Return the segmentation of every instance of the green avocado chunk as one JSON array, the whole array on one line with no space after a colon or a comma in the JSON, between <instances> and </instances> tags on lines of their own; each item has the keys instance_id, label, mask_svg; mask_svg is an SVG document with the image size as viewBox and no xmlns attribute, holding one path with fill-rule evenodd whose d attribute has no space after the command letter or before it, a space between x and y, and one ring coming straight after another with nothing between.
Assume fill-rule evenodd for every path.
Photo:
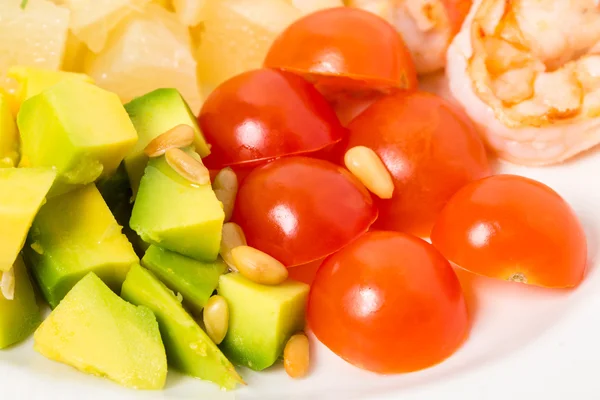
<instances>
[{"instance_id":1,"label":"green avocado chunk","mask_svg":"<svg viewBox=\"0 0 600 400\"><path fill-rule=\"evenodd\" d=\"M164 156L150 160L141 181L137 197L133 208L130 226L144 241L198 260L211 262L216 260L219 252L222 227L225 217L222 204L217 198L210 185L195 185L178 175L167 163ZM196 153L189 151L192 156L199 157Z\"/></svg>"},{"instance_id":2,"label":"green avocado chunk","mask_svg":"<svg viewBox=\"0 0 600 400\"><path fill-rule=\"evenodd\" d=\"M108 378L125 387L147 390L162 389L165 383L167 372L167 363L165 350L161 340L159 328L155 316L148 308L141 306L137 307L128 303L120 298L105 285L95 274L90 272L78 282L34 333L34 349L46 357L71 366L83 372Z\"/></svg>"},{"instance_id":3,"label":"green avocado chunk","mask_svg":"<svg viewBox=\"0 0 600 400\"><path fill-rule=\"evenodd\" d=\"M125 163L135 197L142 176L149 158L144 154L144 150L154 138L180 124L186 124L192 127L195 132L194 148L200 156L204 157L210 154L210 150L203 135L198 126L196 118L179 92L172 88L160 88L135 99L124 105L139 135L139 140L125 159Z\"/></svg>"},{"instance_id":4,"label":"green avocado chunk","mask_svg":"<svg viewBox=\"0 0 600 400\"><path fill-rule=\"evenodd\" d=\"M92 271L114 290L118 291L132 265L138 263L139 259L104 201L95 185L91 184L80 189L50 199L40 210L32 225L23 253L37 281L46 300L52 308L56 307L69 290L84 276Z\"/></svg>"},{"instance_id":5,"label":"green avocado chunk","mask_svg":"<svg viewBox=\"0 0 600 400\"><path fill-rule=\"evenodd\" d=\"M27 234L38 211L44 202L45 198L53 183L56 175L51 169L39 168L0 168L0 272L9 270L13 265L25 242Z\"/></svg>"},{"instance_id":6,"label":"green avocado chunk","mask_svg":"<svg viewBox=\"0 0 600 400\"><path fill-rule=\"evenodd\" d=\"M236 385L243 382L233 366L210 339L202 329L185 310L175 295L148 270L137 265L132 267L123 285L121 296L126 300L137 305L143 305L151 309L157 318L167 354L168 363L185 374L202 379L213 382L225 389L234 389Z\"/></svg>"},{"instance_id":7,"label":"green avocado chunk","mask_svg":"<svg viewBox=\"0 0 600 400\"><path fill-rule=\"evenodd\" d=\"M0 293L0 349L2 349L26 339L38 326L41 322L40 310L36 301L35 294L24 264L20 256L14 264L15 285L14 298L11 300L6 300Z\"/></svg>"},{"instance_id":8,"label":"green avocado chunk","mask_svg":"<svg viewBox=\"0 0 600 400\"><path fill-rule=\"evenodd\" d=\"M157 246L151 245L146 252L142 260L142 265L151 271L167 286L172 290L180 293L183 297L183 302L195 315L199 316L206 303L218 285L220 275L226 271L227 267L224 261L220 259L210 263L201 262L185 256L161 248Z\"/></svg>"},{"instance_id":9,"label":"green avocado chunk","mask_svg":"<svg viewBox=\"0 0 600 400\"><path fill-rule=\"evenodd\" d=\"M4 94L0 93L0 168L16 166L19 158L19 154L18 150L19 146L19 138L16 124L7 98Z\"/></svg>"},{"instance_id":10,"label":"green avocado chunk","mask_svg":"<svg viewBox=\"0 0 600 400\"><path fill-rule=\"evenodd\" d=\"M131 200L132 194L128 176L125 169L124 163L121 164L115 173L109 177L100 180L95 183L104 200L114 216L118 224L123 227L123 232L132 244L137 254L142 258L149 245L142 240L129 226L133 205Z\"/></svg>"},{"instance_id":11,"label":"green avocado chunk","mask_svg":"<svg viewBox=\"0 0 600 400\"><path fill-rule=\"evenodd\" d=\"M307 284L290 280L276 286L261 285L248 280L238 273L231 273L220 276L218 293L228 301L230 315L229 328L226 336L220 346L224 353L234 364L242 365L257 371L262 370L274 364L281 355L288 339L296 332L303 329L305 324L305 311L309 288Z\"/></svg>"},{"instance_id":12,"label":"green avocado chunk","mask_svg":"<svg viewBox=\"0 0 600 400\"><path fill-rule=\"evenodd\" d=\"M91 183L104 176L110 176L117 168L121 162L137 141L137 133L117 95L79 79L72 79L63 81L24 101L17 116L17 122L21 137L21 155L20 166L43 167L53 167L57 172L58 176L50 195L52 196L67 192L83 185Z\"/></svg>"}]
</instances>

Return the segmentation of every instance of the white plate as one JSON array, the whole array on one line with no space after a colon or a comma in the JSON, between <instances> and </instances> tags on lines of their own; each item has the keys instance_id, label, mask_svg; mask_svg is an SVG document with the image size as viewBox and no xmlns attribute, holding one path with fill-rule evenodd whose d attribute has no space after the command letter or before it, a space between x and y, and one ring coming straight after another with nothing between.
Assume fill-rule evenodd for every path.
<instances>
[{"instance_id":1,"label":"white plate","mask_svg":"<svg viewBox=\"0 0 600 400\"><path fill-rule=\"evenodd\" d=\"M220 391L214 385L170 372L166 389L161 392L138 392L122 388L106 380L82 374L67 366L50 361L33 351L31 340L8 351L0 351L0 399L155 399L259 399L263 400L304 399L319 400L364 398L382 400L400 398L404 400L457 399L497 400L514 399L600 399L600 344L600 274L597 267L597 248L600 231L600 153L590 153L566 165L537 169L527 168L504 164L498 167L499 171L527 176L544 182L559 192L573 207L585 226L589 247L589 269L586 279L576 290L568 291L540 289L518 284L511 284L483 278L473 278L472 286L477 300L470 337L459 351L440 365L417 373L391 376L380 376L357 369L338 358L322 345L313 340L314 367L309 377L299 381L290 380L280 366L261 373L240 370L249 386L229 393Z\"/></svg>"}]
</instances>

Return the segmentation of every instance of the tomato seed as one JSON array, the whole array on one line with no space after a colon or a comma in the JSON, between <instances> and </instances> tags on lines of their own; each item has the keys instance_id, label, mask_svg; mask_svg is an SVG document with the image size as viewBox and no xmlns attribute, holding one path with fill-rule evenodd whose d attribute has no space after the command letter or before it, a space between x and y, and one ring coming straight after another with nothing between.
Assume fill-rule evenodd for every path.
<instances>
[{"instance_id":1,"label":"tomato seed","mask_svg":"<svg viewBox=\"0 0 600 400\"><path fill-rule=\"evenodd\" d=\"M266 253L252 247L246 246L237 246L231 250L231 254L234 264L242 275L251 280L257 283L267 285L278 285L287 279L288 275L287 268L280 262Z\"/></svg>"},{"instance_id":2,"label":"tomato seed","mask_svg":"<svg viewBox=\"0 0 600 400\"><path fill-rule=\"evenodd\" d=\"M288 375L293 378L302 378L308 373L310 362L310 348L307 336L303 333L298 333L291 337L286 344L283 357L284 367Z\"/></svg>"},{"instance_id":3,"label":"tomato seed","mask_svg":"<svg viewBox=\"0 0 600 400\"><path fill-rule=\"evenodd\" d=\"M362 146L357 146L350 149L345 153L344 162L347 168L353 174L374 194L383 199L389 199L393 196L394 186L391 175L377 154L370 148Z\"/></svg>"},{"instance_id":4,"label":"tomato seed","mask_svg":"<svg viewBox=\"0 0 600 400\"><path fill-rule=\"evenodd\" d=\"M147 156L151 158L162 156L168 150L172 148L183 148L192 145L194 141L194 131L191 126L184 124L180 124L153 139L147 146L144 151Z\"/></svg>"}]
</instances>

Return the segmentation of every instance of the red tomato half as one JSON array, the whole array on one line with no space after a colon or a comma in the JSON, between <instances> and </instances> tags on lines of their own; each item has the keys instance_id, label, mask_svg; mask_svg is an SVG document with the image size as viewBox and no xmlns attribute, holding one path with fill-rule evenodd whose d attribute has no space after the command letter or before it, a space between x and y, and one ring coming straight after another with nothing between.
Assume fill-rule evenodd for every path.
<instances>
[{"instance_id":1,"label":"red tomato half","mask_svg":"<svg viewBox=\"0 0 600 400\"><path fill-rule=\"evenodd\" d=\"M542 286L559 288L575 286L581 282L585 273L587 258L587 241L580 222L568 204L554 190L539 182L515 175L498 175L474 182L464 187L453 196L439 216L433 229L431 237L433 244L451 261L463 268L481 275Z\"/></svg>"},{"instance_id":2,"label":"red tomato half","mask_svg":"<svg viewBox=\"0 0 600 400\"><path fill-rule=\"evenodd\" d=\"M203 160L209 168L217 169L225 166L254 163L268 160L282 156L314 152L339 141L346 132L340 123L333 109L316 89L300 77L287 72L268 69L261 69L243 73L221 84L207 99L203 106L198 119L200 127L211 146L211 154Z\"/></svg>"},{"instance_id":3,"label":"red tomato half","mask_svg":"<svg viewBox=\"0 0 600 400\"><path fill-rule=\"evenodd\" d=\"M415 371L437 364L449 356L461 345L467 334L469 328L467 309L461 286L452 267L433 246L416 237L396 232L377 231L367 233L341 250L327 258L318 271L310 292L307 315L309 325L319 340L341 357L356 366L379 373L394 373Z\"/></svg>"},{"instance_id":4,"label":"red tomato half","mask_svg":"<svg viewBox=\"0 0 600 400\"><path fill-rule=\"evenodd\" d=\"M389 200L375 199L381 215L375 226L380 229L402 231L425 237L429 235L436 217L449 198L464 185L476 179L489 175L490 170L484 146L473 125L464 114L439 97L425 92L411 92L386 96L372 104L349 124L350 135L343 150L360 145L369 147L377 153L391 173L395 186L393 198Z\"/></svg>"},{"instance_id":5,"label":"red tomato half","mask_svg":"<svg viewBox=\"0 0 600 400\"><path fill-rule=\"evenodd\" d=\"M401 37L387 21L367 11L348 7L327 9L310 14L291 24L273 43L265 60L264 66L278 68L300 74L318 85L330 100L340 92L352 90L363 91L367 90L412 89L417 87L416 71L410 54Z\"/></svg>"},{"instance_id":6,"label":"red tomato half","mask_svg":"<svg viewBox=\"0 0 600 400\"><path fill-rule=\"evenodd\" d=\"M290 157L276 160L254 170L245 178L239 189L233 219L242 227L249 245L259 249L274 257L289 267L303 264L320 259L338 250L365 232L377 217L377 211L367 190L358 180L345 169L327 161L302 157Z\"/></svg>"},{"instance_id":7,"label":"red tomato half","mask_svg":"<svg viewBox=\"0 0 600 400\"><path fill-rule=\"evenodd\" d=\"M460 29L472 6L472 0L441 0L446 10L449 19L451 31L452 35L456 34Z\"/></svg>"}]
</instances>

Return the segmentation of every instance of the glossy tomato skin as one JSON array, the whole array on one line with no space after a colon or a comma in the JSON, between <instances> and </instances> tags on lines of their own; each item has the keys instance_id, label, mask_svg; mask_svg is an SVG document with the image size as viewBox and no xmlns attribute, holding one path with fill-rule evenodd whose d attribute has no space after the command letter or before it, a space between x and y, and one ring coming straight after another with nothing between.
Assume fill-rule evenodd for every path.
<instances>
[{"instance_id":1,"label":"glossy tomato skin","mask_svg":"<svg viewBox=\"0 0 600 400\"><path fill-rule=\"evenodd\" d=\"M375 231L367 233L338 252L328 257L319 269L310 291L307 312L309 326L321 342L350 363L364 369L383 374L415 371L437 364L451 355L462 343L467 335L469 326L467 308L461 286L452 267L433 246L419 238L402 233L385 231Z\"/></svg>"},{"instance_id":2,"label":"glossy tomato skin","mask_svg":"<svg viewBox=\"0 0 600 400\"><path fill-rule=\"evenodd\" d=\"M442 0L442 4L443 4L446 10L450 24L451 33L453 36L459 31L473 4L472 0Z\"/></svg>"},{"instance_id":3,"label":"glossy tomato skin","mask_svg":"<svg viewBox=\"0 0 600 400\"><path fill-rule=\"evenodd\" d=\"M211 155L204 159L205 164L210 168L216 169L234 165L252 165L281 156L314 152L339 141L346 131L341 125L333 109L314 87L301 78L291 73L266 68L246 72L234 77L220 85L205 101L198 118L199 125L211 147Z\"/></svg>"},{"instance_id":4,"label":"glossy tomato skin","mask_svg":"<svg viewBox=\"0 0 600 400\"><path fill-rule=\"evenodd\" d=\"M291 24L273 43L263 64L268 67L278 68L299 73L323 87L328 87L331 91L346 90L354 85L359 90L371 89L384 90L391 88L408 89L417 88L417 75L411 56L401 37L387 21L369 12L357 8L344 7L327 9L310 14Z\"/></svg>"},{"instance_id":5,"label":"glossy tomato skin","mask_svg":"<svg viewBox=\"0 0 600 400\"><path fill-rule=\"evenodd\" d=\"M402 231L424 237L428 237L436 217L447 201L456 191L469 182L490 175L490 169L484 145L470 120L460 111L438 96L424 92L415 91L410 93L399 93L382 98L371 105L348 125L350 134L341 152L358 145L367 146L378 154L391 174L395 185L393 198L388 200L375 199L381 215L376 224L377 229Z\"/></svg>"},{"instance_id":6,"label":"glossy tomato skin","mask_svg":"<svg viewBox=\"0 0 600 400\"><path fill-rule=\"evenodd\" d=\"M341 248L366 231L377 217L377 211L368 190L352 175L346 170L328 161L296 156L278 159L254 170L246 177L239 188L233 219L242 227L249 245L259 249L276 258L288 267L305 264L322 258Z\"/></svg>"},{"instance_id":7,"label":"glossy tomato skin","mask_svg":"<svg viewBox=\"0 0 600 400\"><path fill-rule=\"evenodd\" d=\"M517 281L545 287L563 288L576 286L584 277L587 260L587 243L585 234L577 217L568 204L553 190L544 184L524 177L512 175L498 175L470 183L456 193L440 214L432 231L431 241L453 263L474 273L500 279Z\"/></svg>"}]
</instances>

